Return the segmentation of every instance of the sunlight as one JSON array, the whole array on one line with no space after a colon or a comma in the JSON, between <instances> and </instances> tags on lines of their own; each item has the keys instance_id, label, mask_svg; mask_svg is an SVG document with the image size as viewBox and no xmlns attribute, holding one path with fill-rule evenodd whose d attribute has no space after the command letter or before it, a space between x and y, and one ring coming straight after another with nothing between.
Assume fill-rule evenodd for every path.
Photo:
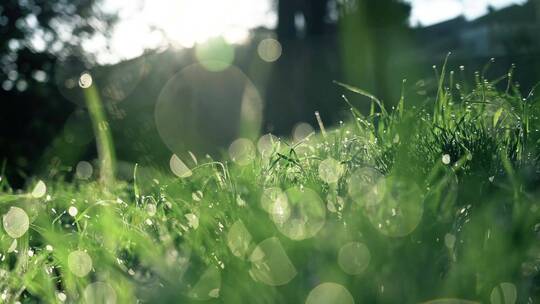
<instances>
[{"instance_id":1,"label":"sunlight","mask_svg":"<svg viewBox=\"0 0 540 304\"><path fill-rule=\"evenodd\" d=\"M98 54L98 58L101 63L111 63L140 56L147 49L154 49L163 46L172 45L178 48L190 48L216 37L223 37L227 43L236 44L245 42L249 35L249 31L260 26L272 29L277 25L277 18L274 8L275 1L269 0L225 0L219 1L207 0L105 0L104 9L111 12L119 12L119 19L110 42L102 37L98 36L85 43L85 49L91 53ZM486 13L489 5L500 8L517 3L523 4L526 0L404 0L412 5L411 24L425 26L448 20L463 14L469 19L477 17Z\"/></svg>"},{"instance_id":2,"label":"sunlight","mask_svg":"<svg viewBox=\"0 0 540 304\"><path fill-rule=\"evenodd\" d=\"M245 0L229 0L225 1L203 0L142 0L138 1L126 0L108 0L105 5L107 10L120 12L120 21L114 34L111 46L114 52L121 57L131 58L140 55L145 48L153 48L157 46L170 44L179 48L190 48L199 43L203 43L212 38L223 37L226 42L233 44L242 43L248 38L249 30L259 26L271 28L275 27L276 17L272 9L272 1L268 0L255 1ZM97 41L87 47L92 49L101 47L102 41ZM101 59L108 62L115 61L113 57L108 56Z\"/></svg>"}]
</instances>

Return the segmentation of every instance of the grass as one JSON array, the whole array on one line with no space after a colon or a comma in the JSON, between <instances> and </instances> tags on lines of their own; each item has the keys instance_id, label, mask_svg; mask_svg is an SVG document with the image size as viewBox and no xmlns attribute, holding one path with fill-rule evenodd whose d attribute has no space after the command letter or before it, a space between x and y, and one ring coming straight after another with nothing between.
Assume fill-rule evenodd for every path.
<instances>
[{"instance_id":1,"label":"grass","mask_svg":"<svg viewBox=\"0 0 540 304\"><path fill-rule=\"evenodd\" d=\"M340 83L349 93L365 95L372 106L365 116L343 96L351 111L350 121L295 143L283 139L271 141L264 153L240 155L242 166L231 160L193 159L183 179L151 168L136 168L133 180L104 183L102 179L112 180L112 161L100 181L34 180L27 192L12 189L5 178L1 179L0 210L4 216L0 239L0 302L33 303L44 302L141 303L312 303L533 303L540 299L540 212L537 186L540 182L538 100L533 93L522 95L508 74L491 81L478 72L469 90L463 76L443 70L435 73L439 84L432 97L421 101L404 82L404 94L396 106L386 110L384 103L363 90ZM28 216L29 227L26 232L20 209ZM104 147L103 155L114 155Z\"/></svg>"}]
</instances>

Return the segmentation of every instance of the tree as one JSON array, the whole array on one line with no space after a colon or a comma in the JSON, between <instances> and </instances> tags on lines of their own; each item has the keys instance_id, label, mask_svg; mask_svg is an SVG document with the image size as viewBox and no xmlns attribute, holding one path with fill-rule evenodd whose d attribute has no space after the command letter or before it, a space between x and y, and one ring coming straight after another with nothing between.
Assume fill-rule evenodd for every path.
<instances>
[{"instance_id":1,"label":"tree","mask_svg":"<svg viewBox=\"0 0 540 304\"><path fill-rule=\"evenodd\" d=\"M278 38L284 43L300 39L299 31L296 27L295 18L300 15L305 19L305 40L309 41L319 39L322 35L339 37L342 51L342 65L346 74L345 79L352 81L360 81L368 88L373 89L378 96L389 96L387 87L388 61L398 47L402 48L407 43L406 36L411 6L402 0L278 0L278 23L277 30ZM324 45L315 47L329 47ZM364 78L358 76L364 74Z\"/></svg>"},{"instance_id":2,"label":"tree","mask_svg":"<svg viewBox=\"0 0 540 304\"><path fill-rule=\"evenodd\" d=\"M402 0L380 0L376 1L366 0L349 0L339 5L339 19L344 51L345 53L357 50L359 54L345 58L346 65L351 63L352 70L349 74L356 74L360 71L365 70L372 71L374 82L373 88L376 94L381 97L390 96L388 87L389 61L393 55L400 55L396 53L405 49L408 43L408 21L411 9L410 5ZM362 59L358 57L367 58L367 62L361 63L355 67L355 62Z\"/></svg>"},{"instance_id":3,"label":"tree","mask_svg":"<svg viewBox=\"0 0 540 304\"><path fill-rule=\"evenodd\" d=\"M69 114L73 111L74 105L68 102L60 95L54 80L54 72L55 62L59 59L83 53L82 43L98 35L107 36L116 19L115 14L104 12L98 8L102 0L5 0L0 3L0 98L3 102L0 111L0 160L8 160L7 173L16 179L12 174L16 169L28 173L37 166L37 161L46 146L57 133Z\"/></svg>"},{"instance_id":4,"label":"tree","mask_svg":"<svg viewBox=\"0 0 540 304\"><path fill-rule=\"evenodd\" d=\"M329 0L278 0L278 22L277 33L279 38L283 40L287 40L299 38L299 29L296 28L296 16L301 15L305 21L305 29L306 37L311 37L320 35L324 33L326 29L326 19L328 14Z\"/></svg>"}]
</instances>

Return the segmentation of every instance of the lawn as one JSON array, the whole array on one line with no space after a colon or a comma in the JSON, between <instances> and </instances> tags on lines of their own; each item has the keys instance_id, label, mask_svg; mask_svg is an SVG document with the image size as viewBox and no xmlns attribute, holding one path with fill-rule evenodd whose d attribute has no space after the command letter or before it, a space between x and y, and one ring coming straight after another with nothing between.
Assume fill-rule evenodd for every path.
<instances>
[{"instance_id":1,"label":"lawn","mask_svg":"<svg viewBox=\"0 0 540 304\"><path fill-rule=\"evenodd\" d=\"M29 179L27 190L12 189L6 177L0 180L0 211L3 215L0 233L0 302L49 303L310 303L534 303L540 299L540 204L537 187L540 183L540 127L538 98L531 92L522 92L512 78L512 72L497 79L486 79L483 72L470 75L459 69L455 73L445 66L436 72L438 88L428 97L415 94L415 84L403 82L403 96L392 108L361 89L337 82L345 90L341 100L350 110L345 122L335 127L324 126L324 117L318 117L320 131L292 139L266 135L256 142L241 138L232 144L223 160L194 155L188 159L172 156L169 172L135 165L132 180L115 180L110 173L112 162L99 169L99 180L89 164L78 166L60 180ZM369 113L363 113L346 97L360 93L371 106Z\"/></svg>"}]
</instances>

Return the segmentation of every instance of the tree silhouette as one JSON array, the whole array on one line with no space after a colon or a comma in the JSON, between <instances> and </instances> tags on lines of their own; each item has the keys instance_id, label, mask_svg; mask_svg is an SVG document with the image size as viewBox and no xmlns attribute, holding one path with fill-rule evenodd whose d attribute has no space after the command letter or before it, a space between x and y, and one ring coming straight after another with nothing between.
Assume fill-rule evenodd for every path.
<instances>
[{"instance_id":1,"label":"tree silhouette","mask_svg":"<svg viewBox=\"0 0 540 304\"><path fill-rule=\"evenodd\" d=\"M408 20L411 9L410 5L402 0L380 0L376 1L364 0L355 0L353 6L348 7L343 4L339 5L340 12L339 16L345 44L350 48L360 50L364 57L369 59L372 63L373 78L375 82L373 88L378 96L384 97L389 96L388 91L388 63L392 55L399 50L403 50L408 42ZM365 65L359 69L366 69Z\"/></svg>"},{"instance_id":2,"label":"tree silhouette","mask_svg":"<svg viewBox=\"0 0 540 304\"><path fill-rule=\"evenodd\" d=\"M73 104L65 101L59 93L54 80L54 66L58 58L64 58L74 54L82 54L82 43L98 34L106 37L117 18L115 14L103 12L99 7L101 0L2 0L0 4L0 100L4 101L0 113L0 161L7 161L8 174L17 168L27 173L36 167L36 162L46 146L57 133L69 114L73 111Z\"/></svg>"}]
</instances>

